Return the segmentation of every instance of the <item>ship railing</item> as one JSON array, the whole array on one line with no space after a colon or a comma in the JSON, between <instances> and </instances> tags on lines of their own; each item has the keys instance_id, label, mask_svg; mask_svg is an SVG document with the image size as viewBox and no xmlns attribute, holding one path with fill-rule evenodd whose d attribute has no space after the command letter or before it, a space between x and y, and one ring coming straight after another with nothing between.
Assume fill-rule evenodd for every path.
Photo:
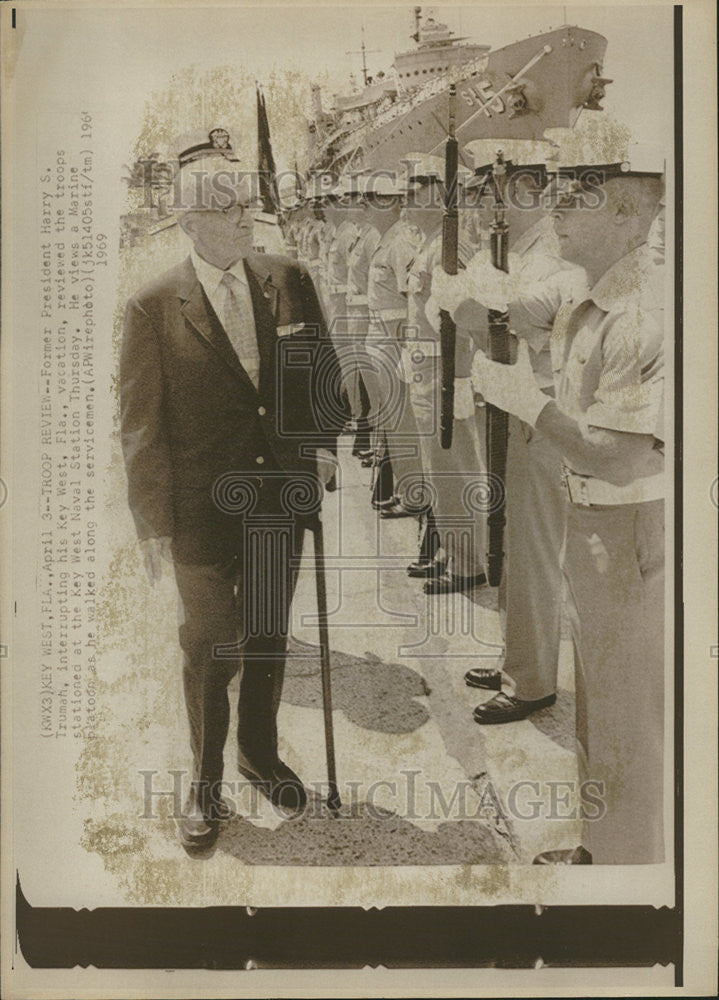
<instances>
[{"instance_id":1,"label":"ship railing","mask_svg":"<svg viewBox=\"0 0 719 1000\"><path fill-rule=\"evenodd\" d=\"M475 73L481 73L485 71L488 63L488 55L484 54L471 60L453 66L441 76L435 77L411 92L408 96L397 101L389 108L377 115L372 122L375 128L388 123L405 113L417 104L425 101L445 91L451 83L456 83Z\"/></svg>"}]
</instances>

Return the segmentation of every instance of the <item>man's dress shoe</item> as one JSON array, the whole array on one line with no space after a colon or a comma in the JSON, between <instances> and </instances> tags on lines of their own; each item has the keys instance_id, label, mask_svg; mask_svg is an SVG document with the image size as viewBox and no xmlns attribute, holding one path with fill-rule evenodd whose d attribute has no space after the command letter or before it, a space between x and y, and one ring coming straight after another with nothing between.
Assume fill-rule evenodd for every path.
<instances>
[{"instance_id":1,"label":"man's dress shoe","mask_svg":"<svg viewBox=\"0 0 719 1000\"><path fill-rule=\"evenodd\" d=\"M499 691L501 691L502 681L502 672L494 669L481 668L473 668L467 671L464 676L465 682L468 686L478 688Z\"/></svg>"},{"instance_id":2,"label":"man's dress shoe","mask_svg":"<svg viewBox=\"0 0 719 1000\"><path fill-rule=\"evenodd\" d=\"M499 724L522 720L534 712L552 705L556 702L556 693L537 700L524 701L500 691L489 701L475 708L473 714L474 720L480 724Z\"/></svg>"},{"instance_id":3,"label":"man's dress shoe","mask_svg":"<svg viewBox=\"0 0 719 1000\"><path fill-rule=\"evenodd\" d=\"M303 811L307 803L307 795L305 789L296 773L286 764L278 758L273 764L263 766L249 763L241 757L238 761L238 771L274 805L288 813L298 813Z\"/></svg>"},{"instance_id":4,"label":"man's dress shoe","mask_svg":"<svg viewBox=\"0 0 719 1000\"><path fill-rule=\"evenodd\" d=\"M442 575L445 571L446 563L436 560L419 560L410 564L407 568L407 575L412 578L432 578Z\"/></svg>"},{"instance_id":5,"label":"man's dress shoe","mask_svg":"<svg viewBox=\"0 0 719 1000\"><path fill-rule=\"evenodd\" d=\"M463 592L486 584L486 577L483 573L472 576L460 576L450 572L446 572L436 578L428 580L424 585L424 593L431 595L444 594L458 592Z\"/></svg>"},{"instance_id":6,"label":"man's dress shoe","mask_svg":"<svg viewBox=\"0 0 719 1000\"><path fill-rule=\"evenodd\" d=\"M380 508L380 519L391 519L409 517L417 517L420 512L406 507L403 503L399 502L392 505L385 505Z\"/></svg>"},{"instance_id":7,"label":"man's dress shoe","mask_svg":"<svg viewBox=\"0 0 719 1000\"><path fill-rule=\"evenodd\" d=\"M200 791L193 785L178 823L180 839L183 846L188 850L206 850L213 846L218 836L218 823L233 818L236 813L233 806L220 796L213 798L207 789Z\"/></svg>"},{"instance_id":8,"label":"man's dress shoe","mask_svg":"<svg viewBox=\"0 0 719 1000\"><path fill-rule=\"evenodd\" d=\"M371 506L377 510L380 510L397 505L400 502L398 497L394 495L383 500L373 499L371 501Z\"/></svg>"},{"instance_id":9,"label":"man's dress shoe","mask_svg":"<svg viewBox=\"0 0 719 1000\"><path fill-rule=\"evenodd\" d=\"M581 845L573 849L560 849L543 852L536 856L533 861L533 865L548 865L552 864L575 865L589 865L593 863L591 854Z\"/></svg>"},{"instance_id":10,"label":"man's dress shoe","mask_svg":"<svg viewBox=\"0 0 719 1000\"><path fill-rule=\"evenodd\" d=\"M373 457L374 453L372 449L357 449L359 450L353 451L353 455L362 459L370 459Z\"/></svg>"}]
</instances>

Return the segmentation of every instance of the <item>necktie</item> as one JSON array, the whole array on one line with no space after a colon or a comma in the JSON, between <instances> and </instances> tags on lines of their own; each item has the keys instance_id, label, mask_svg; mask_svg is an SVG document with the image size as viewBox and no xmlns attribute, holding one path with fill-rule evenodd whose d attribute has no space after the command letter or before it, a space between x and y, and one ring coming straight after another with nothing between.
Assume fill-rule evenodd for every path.
<instances>
[{"instance_id":1,"label":"necktie","mask_svg":"<svg viewBox=\"0 0 719 1000\"><path fill-rule=\"evenodd\" d=\"M226 292L223 321L225 330L240 361L256 388L258 388L259 378L260 358L254 326L254 318L242 296L241 281L233 274L226 271L221 282Z\"/></svg>"}]
</instances>

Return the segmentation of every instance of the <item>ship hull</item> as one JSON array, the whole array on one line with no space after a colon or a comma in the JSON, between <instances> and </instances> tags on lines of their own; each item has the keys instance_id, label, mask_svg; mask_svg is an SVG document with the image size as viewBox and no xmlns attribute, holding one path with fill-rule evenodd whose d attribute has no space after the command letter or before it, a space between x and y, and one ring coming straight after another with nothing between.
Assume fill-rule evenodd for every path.
<instances>
[{"instance_id":1,"label":"ship hull","mask_svg":"<svg viewBox=\"0 0 719 1000\"><path fill-rule=\"evenodd\" d=\"M547 128L573 127L581 110L591 98L595 78L599 77L608 41L599 34L579 28L566 26L492 51L470 66L470 72L459 70L454 73L457 95L455 107L457 137L461 147L479 139L541 139ZM435 153L440 151L447 136L449 75L433 84L435 92L425 97L418 95L347 136L322 163L314 163L313 169L329 169L339 173L363 169L394 169L408 152Z\"/></svg>"}]
</instances>

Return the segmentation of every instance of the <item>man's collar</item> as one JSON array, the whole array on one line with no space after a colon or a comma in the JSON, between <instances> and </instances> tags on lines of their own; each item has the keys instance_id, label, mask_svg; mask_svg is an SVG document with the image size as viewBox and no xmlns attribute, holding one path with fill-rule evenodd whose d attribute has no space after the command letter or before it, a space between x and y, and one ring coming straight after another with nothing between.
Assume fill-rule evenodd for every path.
<instances>
[{"instance_id":1,"label":"man's collar","mask_svg":"<svg viewBox=\"0 0 719 1000\"><path fill-rule=\"evenodd\" d=\"M601 309L606 312L629 299L642 295L645 290L645 275L651 263L647 253L647 244L643 243L614 263L598 280L587 296Z\"/></svg>"},{"instance_id":2,"label":"man's collar","mask_svg":"<svg viewBox=\"0 0 719 1000\"><path fill-rule=\"evenodd\" d=\"M247 280L243 257L225 271L211 264L199 255L193 246L190 252L190 257L198 279L204 288L216 291L226 273L231 273L242 283L247 284Z\"/></svg>"}]
</instances>

